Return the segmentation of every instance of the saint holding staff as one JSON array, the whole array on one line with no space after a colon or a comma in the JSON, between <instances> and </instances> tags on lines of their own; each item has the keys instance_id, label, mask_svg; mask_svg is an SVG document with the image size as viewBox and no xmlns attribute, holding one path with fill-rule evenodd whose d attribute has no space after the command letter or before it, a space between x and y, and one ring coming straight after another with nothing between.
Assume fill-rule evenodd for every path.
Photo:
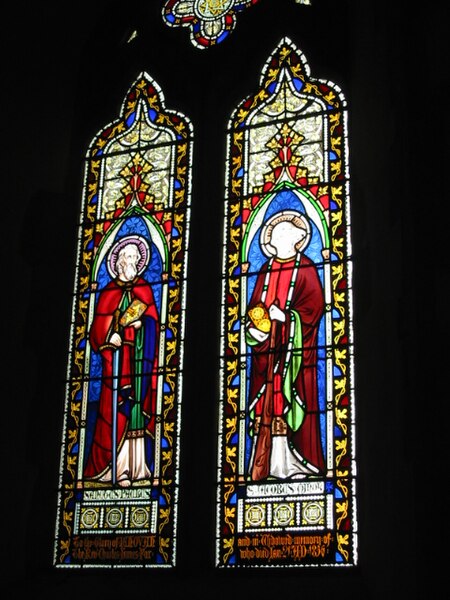
<instances>
[{"instance_id":1,"label":"saint holding staff","mask_svg":"<svg viewBox=\"0 0 450 600\"><path fill-rule=\"evenodd\" d=\"M298 211L284 210L271 216L261 230L260 244L268 259L260 269L248 308L247 342L251 349L249 396L249 410L253 442L248 475L251 480L256 481L272 477L280 479L296 479L323 473L325 466L321 440L317 380L317 349L318 329L324 310L324 294L315 263L303 253L311 240L311 226L307 217Z\"/></svg>"},{"instance_id":2,"label":"saint holding staff","mask_svg":"<svg viewBox=\"0 0 450 600\"><path fill-rule=\"evenodd\" d=\"M102 376L98 411L92 443L84 471L85 478L99 482L117 484L122 487L129 487L134 481L149 480L151 476L151 448L155 422L157 353L159 334L159 317L151 285L141 276L149 262L150 251L147 241L140 236L132 235L120 239L109 252L108 269L113 278L99 294L89 337L93 351L100 353L102 361Z\"/></svg>"}]
</instances>

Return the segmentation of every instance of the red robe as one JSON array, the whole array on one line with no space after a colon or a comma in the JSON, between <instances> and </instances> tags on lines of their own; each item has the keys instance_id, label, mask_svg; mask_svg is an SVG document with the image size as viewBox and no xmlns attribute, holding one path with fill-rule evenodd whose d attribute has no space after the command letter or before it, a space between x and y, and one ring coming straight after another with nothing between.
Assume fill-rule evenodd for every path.
<instances>
[{"instance_id":1,"label":"red robe","mask_svg":"<svg viewBox=\"0 0 450 600\"><path fill-rule=\"evenodd\" d=\"M114 351L119 353L117 432L117 452L120 448L127 433L129 420L126 407L128 400L132 399L139 402L145 418L145 432L153 436L154 430L157 383L156 373L157 367L157 341L159 337L159 318L151 287L143 278L137 277L131 282L124 282L118 279L110 282L100 294L90 332L90 342L93 350L102 354L102 381L98 412L91 449L83 474L88 478L98 478L111 467L112 453L113 390L112 385ZM117 323L124 296L128 294L128 301L137 299L146 304L147 308L141 317L144 339L143 348L141 398L135 398L136 391L134 383L135 361L137 353L136 342L138 331L132 326L123 327L120 331L122 346L118 349L108 342L112 333L117 330Z\"/></svg>"},{"instance_id":2,"label":"red robe","mask_svg":"<svg viewBox=\"0 0 450 600\"><path fill-rule=\"evenodd\" d=\"M288 425L287 432L288 438L294 449L308 462L323 471L325 466L320 433L317 375L317 348L318 328L324 309L324 299L322 286L314 263L307 257L302 254L295 281L292 280L296 260L284 261L273 260L265 298L263 291L270 260L263 266L258 276L249 307L250 308L261 302L262 296L267 310L276 300L279 308L285 313L286 321L277 323L277 334L275 344L275 356L276 372L274 378L274 416L283 416ZM252 350L250 385L250 406L254 405L254 416L261 415L264 395L261 396L261 390L267 378L269 339L262 343L253 345ZM293 347L298 351L289 355L286 351L289 344L289 335L293 336ZM292 368L292 355L301 360L300 367ZM288 293L292 282L293 290L291 299L288 304ZM259 394L260 398L254 403Z\"/></svg>"}]
</instances>

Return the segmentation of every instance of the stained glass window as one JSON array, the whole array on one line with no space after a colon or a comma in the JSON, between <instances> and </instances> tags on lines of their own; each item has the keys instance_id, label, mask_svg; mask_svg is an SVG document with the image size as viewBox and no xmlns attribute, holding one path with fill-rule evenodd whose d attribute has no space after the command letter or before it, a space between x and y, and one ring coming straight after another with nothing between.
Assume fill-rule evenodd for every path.
<instances>
[{"instance_id":1,"label":"stained glass window","mask_svg":"<svg viewBox=\"0 0 450 600\"><path fill-rule=\"evenodd\" d=\"M255 4L260 0L168 0L163 7L163 18L166 24L172 27L189 27L191 41L193 45L200 49L209 47L220 43L227 38L234 28L236 23L236 14L248 7Z\"/></svg>"},{"instance_id":2,"label":"stained glass window","mask_svg":"<svg viewBox=\"0 0 450 600\"><path fill-rule=\"evenodd\" d=\"M185 282L190 201L192 130L189 120L183 114L165 109L162 91L149 75L143 72L131 87L123 103L120 117L101 130L94 138L87 152L70 344L54 562L59 567L115 566L169 567L175 565L180 419L185 303Z\"/></svg>"},{"instance_id":3,"label":"stained glass window","mask_svg":"<svg viewBox=\"0 0 450 600\"><path fill-rule=\"evenodd\" d=\"M259 88L239 104L229 121L227 189L225 211L221 364L221 396L218 465L216 564L220 567L354 566L357 562L357 524L355 500L355 463L352 319L352 279L346 101L340 89L331 82L311 78L307 61L290 39L283 38L263 68Z\"/></svg>"}]
</instances>

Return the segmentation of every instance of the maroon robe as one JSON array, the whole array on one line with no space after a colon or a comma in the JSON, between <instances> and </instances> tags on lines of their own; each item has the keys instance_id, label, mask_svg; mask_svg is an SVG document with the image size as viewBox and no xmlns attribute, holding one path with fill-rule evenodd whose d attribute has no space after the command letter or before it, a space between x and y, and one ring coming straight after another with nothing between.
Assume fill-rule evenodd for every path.
<instances>
[{"instance_id":1,"label":"maroon robe","mask_svg":"<svg viewBox=\"0 0 450 600\"><path fill-rule=\"evenodd\" d=\"M322 286L314 263L306 255L301 255L300 261L295 281L292 282L295 265L295 258L288 261L273 260L267 289L264 300L267 311L275 301L286 316L285 322L278 322L275 344L275 362L278 366L274 378L274 416L282 416L289 422L288 416L293 404L291 396L297 395L303 402L304 414L299 427L295 429L288 427L287 436L294 449L307 461L323 472L325 465L321 441L320 430L317 378L317 346L318 328L324 309L324 299ZM261 416L264 395L260 394L262 387L267 379L269 339L252 347L250 386L250 405L254 404L254 416ZM283 374L287 358L286 351L288 347L291 318L295 311L299 317L301 325L301 346L297 346L297 351L301 350L301 366L294 380L286 388ZM261 302L268 269L272 261L268 261L263 266L258 276L249 306L250 309ZM287 309L289 288L293 282L293 293ZM293 341L300 339L298 331ZM259 394L262 397L254 403ZM289 387L293 392L285 392ZM299 419L290 419L296 421L298 426Z\"/></svg>"}]
</instances>

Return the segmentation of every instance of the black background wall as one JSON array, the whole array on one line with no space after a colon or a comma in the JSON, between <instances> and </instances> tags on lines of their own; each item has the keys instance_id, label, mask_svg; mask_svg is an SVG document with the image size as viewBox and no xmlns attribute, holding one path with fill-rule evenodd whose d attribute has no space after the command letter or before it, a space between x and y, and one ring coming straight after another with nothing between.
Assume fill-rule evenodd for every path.
<instances>
[{"instance_id":1,"label":"black background wall","mask_svg":"<svg viewBox=\"0 0 450 600\"><path fill-rule=\"evenodd\" d=\"M299 6L292 0L266 0L238 15L236 29L224 43L205 51L192 47L187 30L167 28L160 16L161 2L150 0L128 3L104 0L95 2L59 3L16 2L4 15L2 33L2 183L3 343L1 564L14 597L20 593L49 598L118 598L125 595L208 598L289 596L316 599L334 596L365 600L436 597L420 591L420 583L431 585L442 572L437 566L444 553L445 518L441 474L444 465L448 314L445 292L449 280L447 163L449 64L446 56L449 8L429 3L344 0L312 0L312 6ZM266 59L286 34L306 56L313 76L339 84L348 101L353 242L360 559L356 569L217 572L214 566L215 437L217 424L220 282L226 122L233 107L256 88ZM183 408L178 564L174 572L154 570L84 571L55 570L52 566L59 460L78 217L81 199L84 154L95 133L117 117L126 91L143 69L161 85L168 108L181 111L193 121L195 133L190 266ZM139 37L126 43L135 28Z\"/></svg>"}]
</instances>

